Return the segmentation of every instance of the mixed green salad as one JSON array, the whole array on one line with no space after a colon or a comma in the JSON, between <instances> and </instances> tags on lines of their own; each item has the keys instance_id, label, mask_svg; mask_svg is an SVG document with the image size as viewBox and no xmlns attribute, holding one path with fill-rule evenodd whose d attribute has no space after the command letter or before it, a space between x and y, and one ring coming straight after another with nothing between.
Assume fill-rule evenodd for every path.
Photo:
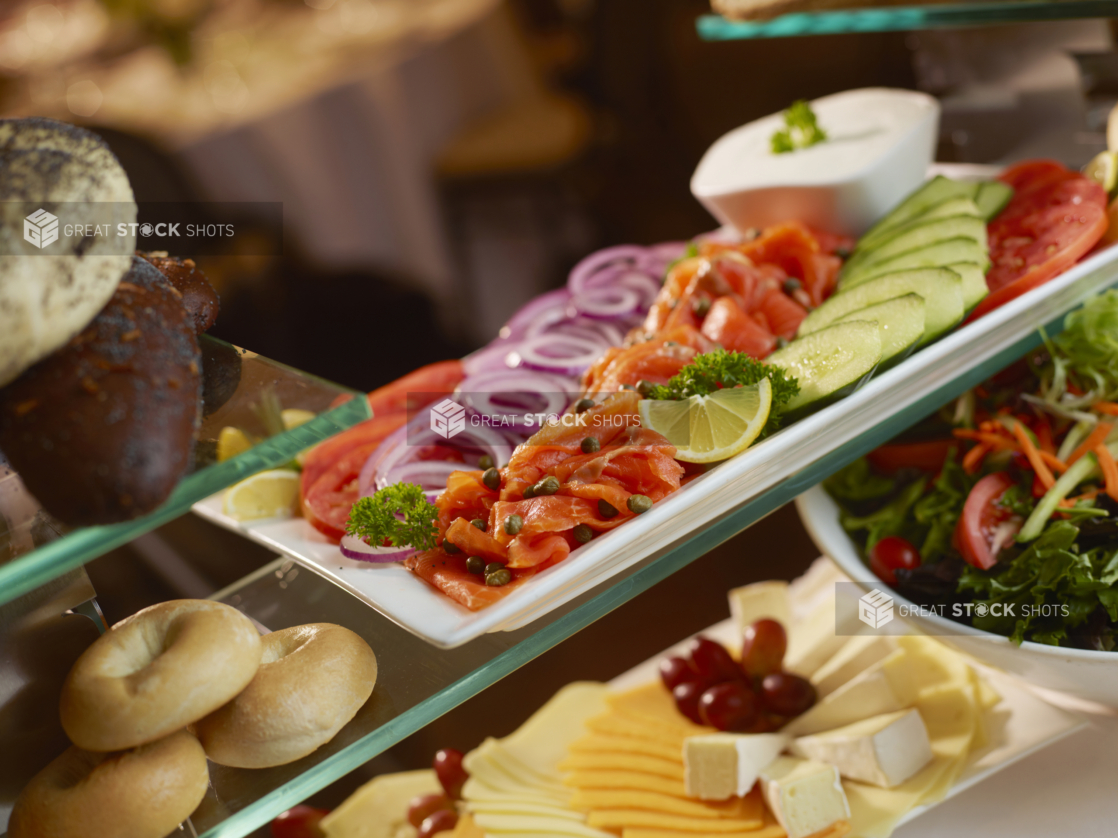
<instances>
[{"instance_id":1,"label":"mixed green salad","mask_svg":"<svg viewBox=\"0 0 1118 838\"><path fill-rule=\"evenodd\" d=\"M876 575L904 597L963 623L1020 641L1115 652L1118 633L1118 290L1109 290L1066 317L1062 333L1044 340L1043 347L954 401L914 429L832 476L823 485L840 506L842 526L863 549L863 556Z\"/></svg>"}]
</instances>

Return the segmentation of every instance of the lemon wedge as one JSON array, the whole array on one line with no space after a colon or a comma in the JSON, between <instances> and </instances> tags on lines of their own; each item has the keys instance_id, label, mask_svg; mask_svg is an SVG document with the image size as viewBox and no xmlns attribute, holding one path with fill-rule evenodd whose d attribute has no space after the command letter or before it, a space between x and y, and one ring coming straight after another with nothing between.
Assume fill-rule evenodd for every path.
<instances>
[{"instance_id":1,"label":"lemon wedge","mask_svg":"<svg viewBox=\"0 0 1118 838\"><path fill-rule=\"evenodd\" d=\"M224 426L220 432L217 442L217 462L224 462L250 449L253 445L252 440L239 428L232 426Z\"/></svg>"},{"instance_id":2,"label":"lemon wedge","mask_svg":"<svg viewBox=\"0 0 1118 838\"><path fill-rule=\"evenodd\" d=\"M274 469L260 472L235 484L227 490L223 500L223 512L228 516L239 521L253 520L291 515L295 509L298 494L300 474L290 469Z\"/></svg>"},{"instance_id":3,"label":"lemon wedge","mask_svg":"<svg viewBox=\"0 0 1118 838\"><path fill-rule=\"evenodd\" d=\"M728 459L749 447L756 439L765 425L771 409L772 389L770 379L764 378L755 385L721 390L707 396L697 395L685 400L641 400L638 409L642 424L662 434L677 448L676 459L684 462L709 463Z\"/></svg>"},{"instance_id":4,"label":"lemon wedge","mask_svg":"<svg viewBox=\"0 0 1118 838\"><path fill-rule=\"evenodd\" d=\"M283 409L281 412L281 420L286 430L290 430L303 424L315 418L317 414L312 411L301 409Z\"/></svg>"},{"instance_id":5,"label":"lemon wedge","mask_svg":"<svg viewBox=\"0 0 1118 838\"><path fill-rule=\"evenodd\" d=\"M1085 165L1082 171L1085 176L1103 186L1107 193L1109 198L1114 198L1118 188L1118 153L1110 150L1098 153L1089 163Z\"/></svg>"}]
</instances>

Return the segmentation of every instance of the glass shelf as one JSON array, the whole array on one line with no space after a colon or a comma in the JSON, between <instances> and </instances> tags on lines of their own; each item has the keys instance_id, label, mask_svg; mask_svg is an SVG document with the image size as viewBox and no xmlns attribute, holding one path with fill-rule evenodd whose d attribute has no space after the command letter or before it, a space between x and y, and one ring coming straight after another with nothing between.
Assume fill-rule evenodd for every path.
<instances>
[{"instance_id":1,"label":"glass shelf","mask_svg":"<svg viewBox=\"0 0 1118 838\"><path fill-rule=\"evenodd\" d=\"M25 489L17 474L0 459L0 592L1 605L190 510L191 505L258 471L284 466L307 447L370 416L367 399L358 396L337 407L330 408L340 395L361 396L347 389L207 336L203 336L203 419L195 447L193 467L161 508L139 519L114 525L69 529L49 516ZM301 408L320 415L291 430L269 437L262 418L262 405L266 401L284 408ZM262 441L244 453L217 464L215 447L222 427L233 426Z\"/></svg>"},{"instance_id":2,"label":"glass shelf","mask_svg":"<svg viewBox=\"0 0 1118 838\"><path fill-rule=\"evenodd\" d=\"M864 424L850 437L819 437L818 456L806 467L759 494L742 497L730 511L706 525L682 532L634 565L519 630L490 633L454 649L437 650L306 567L284 557L214 597L233 605L270 630L326 619L346 626L365 637L378 656L379 679L372 698L335 740L299 762L258 772L214 767L211 792L191 820L202 838L239 838L266 824L275 816L353 770L530 661L673 574L825 478L1041 344L1037 328L1043 326L1051 336L1062 329L1064 313L1118 280L1118 265L1113 259L1085 268L1081 275L1030 307L1024 299L1004 330L996 334L972 363L954 367L949 374L938 376L917 398L882 411L877 423Z\"/></svg>"},{"instance_id":3,"label":"glass shelf","mask_svg":"<svg viewBox=\"0 0 1118 838\"><path fill-rule=\"evenodd\" d=\"M854 8L813 13L793 13L762 21L731 20L720 15L703 15L697 21L697 30L701 39L711 41L809 36L892 31L906 31L1080 18L1118 17L1118 2L1110 0L990 0L987 2Z\"/></svg>"}]
</instances>

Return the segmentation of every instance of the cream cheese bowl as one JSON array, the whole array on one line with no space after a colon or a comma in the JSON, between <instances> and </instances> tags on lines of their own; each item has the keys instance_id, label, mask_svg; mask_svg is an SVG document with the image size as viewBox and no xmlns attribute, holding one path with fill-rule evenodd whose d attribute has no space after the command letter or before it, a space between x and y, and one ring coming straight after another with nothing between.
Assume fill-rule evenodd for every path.
<instances>
[{"instance_id":1,"label":"cream cheese bowl","mask_svg":"<svg viewBox=\"0 0 1118 838\"><path fill-rule=\"evenodd\" d=\"M905 621L942 642L979 661L1016 676L1033 685L1067 694L1113 708L1118 708L1118 652L1105 652L1059 647L1027 641L1018 646L1005 637L963 625L943 617L927 614L920 616L905 616ZM862 559L858 548L839 524L839 508L822 487L817 485L797 498L796 504L801 520L817 547L828 556L863 590L883 589L893 598L894 606L909 605L910 601L883 585Z\"/></svg>"},{"instance_id":2,"label":"cream cheese bowl","mask_svg":"<svg viewBox=\"0 0 1118 838\"><path fill-rule=\"evenodd\" d=\"M704 155L691 179L691 193L721 222L742 232L795 218L814 228L857 237L922 183L935 154L940 107L934 98L918 92L885 88L863 88L823 97L809 103L829 139L813 146L775 155L771 150L771 136L784 127L783 113L776 113L737 128L717 140Z\"/></svg>"}]
</instances>

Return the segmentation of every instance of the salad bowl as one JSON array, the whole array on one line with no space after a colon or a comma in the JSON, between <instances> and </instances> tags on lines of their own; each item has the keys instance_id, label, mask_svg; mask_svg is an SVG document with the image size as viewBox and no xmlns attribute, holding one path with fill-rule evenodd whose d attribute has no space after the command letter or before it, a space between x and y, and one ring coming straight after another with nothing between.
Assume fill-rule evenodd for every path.
<instances>
[{"instance_id":1,"label":"salad bowl","mask_svg":"<svg viewBox=\"0 0 1118 838\"><path fill-rule=\"evenodd\" d=\"M1061 647L1026 641L1018 646L1006 637L977 629L919 609L907 599L887 587L870 569L861 556L858 547L840 525L840 509L820 484L796 498L797 512L816 546L829 557L864 591L882 589L891 596L896 610L903 610L910 615L902 618L915 627L979 661L1016 676L1035 686L1060 692L1112 708L1118 708L1118 652L1105 652Z\"/></svg>"}]
</instances>

